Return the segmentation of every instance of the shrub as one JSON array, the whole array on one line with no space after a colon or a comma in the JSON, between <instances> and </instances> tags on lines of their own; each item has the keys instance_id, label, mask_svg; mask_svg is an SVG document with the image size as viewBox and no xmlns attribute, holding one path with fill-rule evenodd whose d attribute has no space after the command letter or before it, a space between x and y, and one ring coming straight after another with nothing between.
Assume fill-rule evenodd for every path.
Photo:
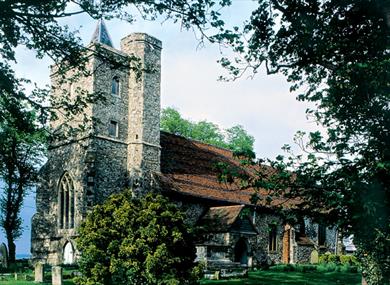
<instances>
[{"instance_id":1,"label":"shrub","mask_svg":"<svg viewBox=\"0 0 390 285\"><path fill-rule=\"evenodd\" d=\"M327 253L324 254L319 256L319 263L331 263L342 264L342 265L346 264L355 266L359 266L359 263L356 257L352 255L338 255Z\"/></svg>"},{"instance_id":2,"label":"shrub","mask_svg":"<svg viewBox=\"0 0 390 285\"><path fill-rule=\"evenodd\" d=\"M356 257L352 255L341 255L340 258L340 263L343 264L347 264L357 266L359 265L359 263Z\"/></svg>"},{"instance_id":3,"label":"shrub","mask_svg":"<svg viewBox=\"0 0 390 285\"><path fill-rule=\"evenodd\" d=\"M334 263L330 262L326 263L323 263L318 265L317 267L317 271L322 272L332 272L337 271L338 266Z\"/></svg>"},{"instance_id":4,"label":"shrub","mask_svg":"<svg viewBox=\"0 0 390 285\"><path fill-rule=\"evenodd\" d=\"M77 246L81 253L81 258L79 264L82 276L75 278L76 284L91 285L125 284L162 285L195 284L192 273L193 263L195 256L195 249L190 229L184 224L184 216L176 206L160 195L149 194L139 199L132 198L130 190L110 197L103 205L96 206L79 229L80 236L77 240Z\"/></svg>"},{"instance_id":5,"label":"shrub","mask_svg":"<svg viewBox=\"0 0 390 285\"><path fill-rule=\"evenodd\" d=\"M358 271L358 267L356 266L352 266L348 264L340 265L337 264L332 262L327 262L329 263L322 263L318 265L306 264L280 264L270 267L270 270L275 271L279 271L290 272L294 271L299 272L304 272L302 273L309 272L317 271L320 272L346 272L357 273Z\"/></svg>"}]
</instances>

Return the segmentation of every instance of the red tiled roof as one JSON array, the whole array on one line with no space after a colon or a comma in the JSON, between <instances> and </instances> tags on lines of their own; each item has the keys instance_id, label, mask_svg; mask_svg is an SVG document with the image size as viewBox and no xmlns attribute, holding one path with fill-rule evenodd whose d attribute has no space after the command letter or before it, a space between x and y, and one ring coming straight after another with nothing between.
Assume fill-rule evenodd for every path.
<instances>
[{"instance_id":1,"label":"red tiled roof","mask_svg":"<svg viewBox=\"0 0 390 285\"><path fill-rule=\"evenodd\" d=\"M217 147L164 132L161 132L161 174L160 181L165 189L196 197L227 202L235 204L243 204L247 205L251 204L251 198L255 191L254 189L242 189L237 178L233 183L226 182L220 182L218 179L218 170L215 165L221 162L233 168L247 172L251 169L244 169L241 165L239 160L233 157L233 153L229 150ZM266 195L265 190L258 193ZM273 203L280 203L280 201L274 200Z\"/></svg>"},{"instance_id":2,"label":"red tiled roof","mask_svg":"<svg viewBox=\"0 0 390 285\"><path fill-rule=\"evenodd\" d=\"M247 215L240 216L241 213L245 206L243 205L236 205L232 206L225 206L213 207L209 208L205 215L201 218L198 225L207 230L207 232L237 232L249 234L256 234L257 232L256 227L252 223L250 219Z\"/></svg>"},{"instance_id":3,"label":"red tiled roof","mask_svg":"<svg viewBox=\"0 0 390 285\"><path fill-rule=\"evenodd\" d=\"M228 229L229 227L233 225L233 224L239 216L242 210L245 206L243 205L236 205L232 206L228 206L214 207L209 208L209 209L206 214L202 217L201 222L208 223L213 222L214 227L215 226L219 226L217 227L223 229Z\"/></svg>"}]
</instances>

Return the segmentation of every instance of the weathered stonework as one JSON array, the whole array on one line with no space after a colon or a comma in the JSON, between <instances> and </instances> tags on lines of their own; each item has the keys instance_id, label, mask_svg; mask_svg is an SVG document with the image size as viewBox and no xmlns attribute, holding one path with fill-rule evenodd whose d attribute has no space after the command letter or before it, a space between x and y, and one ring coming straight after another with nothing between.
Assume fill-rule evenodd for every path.
<instances>
[{"instance_id":1,"label":"weathered stonework","mask_svg":"<svg viewBox=\"0 0 390 285\"><path fill-rule=\"evenodd\" d=\"M82 114L71 120L68 125L76 128L83 123L86 131L77 135L75 142L57 140L50 148L47 162L41 171L41 178L36 197L37 211L32 220L32 254L34 259L56 265L63 264L64 247L67 242L71 242L76 261L78 254L74 240L77 235L76 229L92 206L102 202L110 195L129 187L147 190L152 180L152 172L160 172L160 150L159 135L160 105L160 64L161 42L153 37L143 34L133 34L121 40L122 52L98 43L91 44L88 49L103 52L104 56L91 52L86 67L94 73L79 78L72 84L60 82L54 66L52 71L53 99L57 99L65 94L71 102L82 90L89 93L99 93L104 97L104 101L96 101L87 105ZM60 228L60 201L60 182L65 172L71 178L73 186L66 201L66 207L74 207L74 225L69 228ZM67 119L59 112L58 119L51 124L53 130L61 131L61 127ZM119 79L119 95L111 94L111 84L114 77ZM109 125L113 122L117 123L117 135L113 136L109 132ZM83 122L84 116L98 120ZM67 76L71 77L76 72L70 69ZM136 76L136 69L141 70ZM142 64L137 66L134 62Z\"/></svg>"},{"instance_id":2,"label":"weathered stonework","mask_svg":"<svg viewBox=\"0 0 390 285\"><path fill-rule=\"evenodd\" d=\"M123 38L121 42L121 50L117 50L110 46L96 42L89 46L87 68L92 74L82 75L72 82L60 82L56 67L52 68L53 101L65 95L71 103L83 91L102 96L104 100L91 102L84 108L83 112L68 122L61 112L57 114L58 120L52 122L51 127L59 133L64 130L63 125L66 121L71 127L77 128L81 125L85 128L84 132L78 134L71 141L69 138L56 140L49 149L47 162L41 171L40 182L36 197L37 212L32 218L32 254L35 261L57 265L77 261L79 255L75 241L78 227L94 205L102 203L112 194L130 187L136 195L152 191L163 191L160 181L161 168L160 125L160 101L161 41L145 34L136 33ZM327 229L324 247L318 247L318 226L309 220L305 221L305 237L309 244L297 243L298 226L286 224L281 218L269 209L259 209L253 214L253 207L246 205L251 215L249 220L241 219L235 228L220 232L209 231L197 245L198 261L204 261L216 268L221 265L256 266L269 265L282 262L286 263L309 262L311 253L314 248L320 251L334 251L336 247L336 229ZM177 191L163 192L185 212L188 224L195 225L212 206L241 207L231 200L223 201L223 191L219 197L221 201L207 197L201 197L197 192L192 198ZM191 148L197 149L188 167L179 170L186 175L182 180L184 185L188 177L199 166L192 160L197 154L201 162L208 161L212 151L223 158L228 151L216 147L206 148L199 152L199 142L187 142L180 145L183 149L181 157L191 155ZM191 185L192 189L202 190L198 183L206 183L215 178L210 167L200 171L199 176ZM171 156L175 153L167 149L169 169L182 164L171 161ZM270 225L275 231L273 246L270 248ZM70 69L65 76L71 78L76 72ZM111 89L114 80L119 83L119 89ZM215 184L210 189L219 187ZM91 119L84 121L84 117Z\"/></svg>"},{"instance_id":3,"label":"weathered stonework","mask_svg":"<svg viewBox=\"0 0 390 285\"><path fill-rule=\"evenodd\" d=\"M280 218L275 215L259 212L261 213L257 213L255 220L255 224L259 233L257 237L256 248L253 249L254 251L255 260L258 265L270 264L275 263L280 263L282 258L283 244L283 236L284 230L282 222ZM269 225L277 225L276 251L269 251Z\"/></svg>"}]
</instances>

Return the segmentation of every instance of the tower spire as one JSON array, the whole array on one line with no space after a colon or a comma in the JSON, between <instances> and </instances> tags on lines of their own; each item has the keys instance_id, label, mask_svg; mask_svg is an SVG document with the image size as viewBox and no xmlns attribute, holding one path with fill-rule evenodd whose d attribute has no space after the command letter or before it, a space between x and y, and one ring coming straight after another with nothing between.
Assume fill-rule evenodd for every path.
<instances>
[{"instance_id":1,"label":"tower spire","mask_svg":"<svg viewBox=\"0 0 390 285\"><path fill-rule=\"evenodd\" d=\"M101 17L98 21L97 25L92 37L91 42L92 43L99 43L104 44L108 46L113 47L113 45L111 39L104 21Z\"/></svg>"}]
</instances>

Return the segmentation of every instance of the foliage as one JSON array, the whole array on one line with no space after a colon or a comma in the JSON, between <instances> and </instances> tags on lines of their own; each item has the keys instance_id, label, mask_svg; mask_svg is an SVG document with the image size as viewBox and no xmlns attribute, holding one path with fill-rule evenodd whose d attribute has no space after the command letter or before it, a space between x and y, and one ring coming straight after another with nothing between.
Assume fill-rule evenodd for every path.
<instances>
[{"instance_id":1,"label":"foliage","mask_svg":"<svg viewBox=\"0 0 390 285\"><path fill-rule=\"evenodd\" d=\"M328 253L326 253L319 256L319 262L322 263L333 263L340 264L345 265L343 264L358 266L360 265L355 255L339 255Z\"/></svg>"},{"instance_id":2,"label":"foliage","mask_svg":"<svg viewBox=\"0 0 390 285\"><path fill-rule=\"evenodd\" d=\"M127 191L123 193L114 195L102 205L96 206L79 229L80 236L77 241L77 248L81 251L80 270L83 276L77 279L77 284L163 284L170 285L177 284L195 284L192 275L193 262L195 258L195 249L190 229L184 222L184 216L176 206L160 195L150 194L138 199L132 197L132 191Z\"/></svg>"},{"instance_id":3,"label":"foliage","mask_svg":"<svg viewBox=\"0 0 390 285\"><path fill-rule=\"evenodd\" d=\"M162 110L161 117L161 129L171 133L217 146L227 148L236 153L253 153L254 137L248 134L241 125L237 125L222 131L216 124L206 121L195 122L182 118L181 114L174 108L169 107Z\"/></svg>"},{"instance_id":4,"label":"foliage","mask_svg":"<svg viewBox=\"0 0 390 285\"><path fill-rule=\"evenodd\" d=\"M281 264L270 267L271 271L294 272L344 272L357 273L359 268L355 265L345 264L337 264L333 262L328 262L321 264L317 265L309 264Z\"/></svg>"},{"instance_id":5,"label":"foliage","mask_svg":"<svg viewBox=\"0 0 390 285\"><path fill-rule=\"evenodd\" d=\"M31 109L29 105L23 104L16 98L7 93L0 93L0 179L4 182L1 184L0 209L0 225L5 233L7 239L9 254L9 262L15 262L15 241L22 233L22 221L20 216L20 212L23 205L23 201L26 194L36 180L38 170L41 164L45 147L45 134L36 123L36 114Z\"/></svg>"},{"instance_id":6,"label":"foliage","mask_svg":"<svg viewBox=\"0 0 390 285\"><path fill-rule=\"evenodd\" d=\"M242 28L225 29L221 27L220 32L211 39L233 47L238 56L234 59L222 58L220 63L227 68L233 78L237 78L250 69L256 73L264 66L268 74L283 73L291 84L291 91L299 92L297 99L314 103L315 107L306 113L309 117L318 123L320 131L305 133L299 132L295 139L306 155L294 155L286 145L287 157L280 156L275 160L257 161L270 164L275 170L271 175L267 169L251 181L253 186L269 189L274 197L298 198L304 201L297 209L303 215L313 216L320 222L337 225L347 234L354 233L354 243L359 249L359 257L365 264L369 284L389 284L390 280L390 188L390 120L389 103L390 99L389 16L390 12L389 2L380 0L362 1L358 0L342 1L332 0L316 1L260 0L257 8Z\"/></svg>"}]
</instances>

